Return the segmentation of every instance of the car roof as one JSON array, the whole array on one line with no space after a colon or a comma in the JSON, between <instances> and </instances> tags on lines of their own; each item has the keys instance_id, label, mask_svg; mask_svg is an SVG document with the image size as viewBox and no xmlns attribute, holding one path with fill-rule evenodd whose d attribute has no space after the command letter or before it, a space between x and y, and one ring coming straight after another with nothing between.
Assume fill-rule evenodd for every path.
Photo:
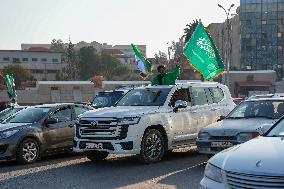
<instances>
[{"instance_id":1,"label":"car roof","mask_svg":"<svg viewBox=\"0 0 284 189\"><path fill-rule=\"evenodd\" d=\"M223 85L217 82L210 82L194 81L189 81L187 82L177 83L174 85L165 85L149 86L151 85L147 86L139 87L137 88L171 88L175 86L180 87L186 87L195 86L202 87L219 86L223 86Z\"/></svg>"},{"instance_id":2,"label":"car roof","mask_svg":"<svg viewBox=\"0 0 284 189\"><path fill-rule=\"evenodd\" d=\"M60 106L73 105L81 105L82 107L82 104L67 103L56 103L52 104L44 104L32 106L30 107L45 108L52 108Z\"/></svg>"},{"instance_id":3,"label":"car roof","mask_svg":"<svg viewBox=\"0 0 284 189\"><path fill-rule=\"evenodd\" d=\"M253 102L254 101L284 101L284 98L282 97L276 97L274 98L261 98L251 99L245 100L245 102L249 101Z\"/></svg>"}]
</instances>

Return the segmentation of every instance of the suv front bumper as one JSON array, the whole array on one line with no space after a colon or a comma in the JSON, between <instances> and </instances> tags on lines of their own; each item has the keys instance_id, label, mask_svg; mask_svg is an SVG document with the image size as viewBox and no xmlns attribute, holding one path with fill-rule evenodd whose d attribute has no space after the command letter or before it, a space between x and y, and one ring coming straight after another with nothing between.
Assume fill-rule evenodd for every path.
<instances>
[{"instance_id":1,"label":"suv front bumper","mask_svg":"<svg viewBox=\"0 0 284 189\"><path fill-rule=\"evenodd\" d=\"M139 144L141 143L136 140L138 139L130 138L131 137L124 139L126 140L111 140L113 141L107 140L96 140L80 139L76 137L74 139L73 151L77 153L82 153L96 150L97 151L105 151L111 154L139 154L140 152L140 145L136 145ZM94 148L88 148L89 144L93 144Z\"/></svg>"},{"instance_id":2,"label":"suv front bumper","mask_svg":"<svg viewBox=\"0 0 284 189\"><path fill-rule=\"evenodd\" d=\"M217 140L219 141L215 140L217 141L209 140L199 140L197 139L196 143L198 152L202 154L214 155L222 151L223 150L224 150L231 147L232 146L227 147L213 147L211 146L212 142L229 142L233 144L233 146L236 145L240 144L240 142L236 141L225 141Z\"/></svg>"}]
</instances>

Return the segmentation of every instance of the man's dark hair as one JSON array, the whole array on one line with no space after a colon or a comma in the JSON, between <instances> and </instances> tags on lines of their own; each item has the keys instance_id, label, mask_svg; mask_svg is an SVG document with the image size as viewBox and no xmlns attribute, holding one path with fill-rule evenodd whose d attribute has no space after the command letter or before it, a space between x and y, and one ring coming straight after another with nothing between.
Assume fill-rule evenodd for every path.
<instances>
[{"instance_id":1,"label":"man's dark hair","mask_svg":"<svg viewBox=\"0 0 284 189\"><path fill-rule=\"evenodd\" d=\"M158 73L159 72L161 68L165 69L165 66L163 65L159 65L157 68Z\"/></svg>"}]
</instances>

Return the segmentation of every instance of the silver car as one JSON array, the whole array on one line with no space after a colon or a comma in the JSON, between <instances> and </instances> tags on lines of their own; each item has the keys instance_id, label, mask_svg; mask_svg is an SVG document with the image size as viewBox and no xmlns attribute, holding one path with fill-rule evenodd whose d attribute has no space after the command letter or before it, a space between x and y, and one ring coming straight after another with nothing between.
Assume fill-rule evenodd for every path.
<instances>
[{"instance_id":1,"label":"silver car","mask_svg":"<svg viewBox=\"0 0 284 189\"><path fill-rule=\"evenodd\" d=\"M260 99L246 100L238 105L235 109L231 111L227 117L220 118L224 120L212 124L200 130L197 141L197 146L199 153L206 154L211 156L225 149L237 144L243 143L267 132L278 119L281 118L284 113L284 98L262 98Z\"/></svg>"}]
</instances>

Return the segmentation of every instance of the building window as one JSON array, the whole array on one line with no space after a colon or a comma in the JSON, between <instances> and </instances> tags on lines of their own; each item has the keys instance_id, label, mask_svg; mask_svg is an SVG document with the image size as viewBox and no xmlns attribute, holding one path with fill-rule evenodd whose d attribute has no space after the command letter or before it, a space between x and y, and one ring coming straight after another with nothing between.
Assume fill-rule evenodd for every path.
<instances>
[{"instance_id":1,"label":"building window","mask_svg":"<svg viewBox=\"0 0 284 189\"><path fill-rule=\"evenodd\" d=\"M246 34L245 37L246 38L248 39L252 36L250 34Z\"/></svg>"},{"instance_id":2,"label":"building window","mask_svg":"<svg viewBox=\"0 0 284 189\"><path fill-rule=\"evenodd\" d=\"M47 62L47 58L42 58L41 61L43 62Z\"/></svg>"},{"instance_id":3,"label":"building window","mask_svg":"<svg viewBox=\"0 0 284 189\"><path fill-rule=\"evenodd\" d=\"M247 70L251 70L252 68L252 66L251 65L247 65L246 68Z\"/></svg>"},{"instance_id":4,"label":"building window","mask_svg":"<svg viewBox=\"0 0 284 189\"><path fill-rule=\"evenodd\" d=\"M263 25L267 25L267 21L266 20L262 20L261 23Z\"/></svg>"},{"instance_id":5,"label":"building window","mask_svg":"<svg viewBox=\"0 0 284 189\"><path fill-rule=\"evenodd\" d=\"M264 45L261 46L262 50L266 50L266 46Z\"/></svg>"},{"instance_id":6,"label":"building window","mask_svg":"<svg viewBox=\"0 0 284 189\"><path fill-rule=\"evenodd\" d=\"M18 58L13 58L13 63L19 63L20 61L20 59Z\"/></svg>"},{"instance_id":7,"label":"building window","mask_svg":"<svg viewBox=\"0 0 284 189\"><path fill-rule=\"evenodd\" d=\"M38 61L38 59L36 58L32 58L33 63L34 62Z\"/></svg>"},{"instance_id":8,"label":"building window","mask_svg":"<svg viewBox=\"0 0 284 189\"><path fill-rule=\"evenodd\" d=\"M5 57L4 56L3 61L9 61L11 59L9 57Z\"/></svg>"},{"instance_id":9,"label":"building window","mask_svg":"<svg viewBox=\"0 0 284 189\"><path fill-rule=\"evenodd\" d=\"M277 35L277 37L282 37L283 35L283 33L282 32L278 32Z\"/></svg>"},{"instance_id":10,"label":"building window","mask_svg":"<svg viewBox=\"0 0 284 189\"><path fill-rule=\"evenodd\" d=\"M43 74L45 72L43 70L39 70L35 69L30 71L34 74Z\"/></svg>"},{"instance_id":11,"label":"building window","mask_svg":"<svg viewBox=\"0 0 284 189\"><path fill-rule=\"evenodd\" d=\"M56 74L57 70L47 70L47 73L50 74Z\"/></svg>"},{"instance_id":12,"label":"building window","mask_svg":"<svg viewBox=\"0 0 284 189\"><path fill-rule=\"evenodd\" d=\"M278 53L278 56L283 56L283 46L279 45L277 49Z\"/></svg>"},{"instance_id":13,"label":"building window","mask_svg":"<svg viewBox=\"0 0 284 189\"><path fill-rule=\"evenodd\" d=\"M28 58L22 58L22 61L27 62L28 60Z\"/></svg>"},{"instance_id":14,"label":"building window","mask_svg":"<svg viewBox=\"0 0 284 189\"><path fill-rule=\"evenodd\" d=\"M261 37L263 38L267 38L267 33L261 33Z\"/></svg>"},{"instance_id":15,"label":"building window","mask_svg":"<svg viewBox=\"0 0 284 189\"><path fill-rule=\"evenodd\" d=\"M283 19L278 19L278 25L282 25L283 23Z\"/></svg>"},{"instance_id":16,"label":"building window","mask_svg":"<svg viewBox=\"0 0 284 189\"><path fill-rule=\"evenodd\" d=\"M58 62L58 59L52 59L52 62Z\"/></svg>"}]
</instances>

